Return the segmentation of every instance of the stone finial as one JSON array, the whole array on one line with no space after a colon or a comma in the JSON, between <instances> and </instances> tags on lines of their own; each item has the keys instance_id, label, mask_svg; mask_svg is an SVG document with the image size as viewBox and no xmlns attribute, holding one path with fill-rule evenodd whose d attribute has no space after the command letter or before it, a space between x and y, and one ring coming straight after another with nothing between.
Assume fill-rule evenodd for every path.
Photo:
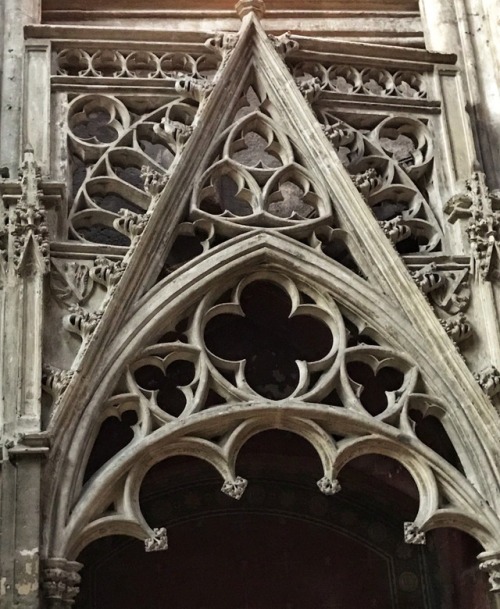
<instances>
[{"instance_id":1,"label":"stone finial","mask_svg":"<svg viewBox=\"0 0 500 609\"><path fill-rule=\"evenodd\" d=\"M425 533L418 528L413 522L404 522L404 539L405 543L413 545L421 545L426 544Z\"/></svg>"},{"instance_id":2,"label":"stone finial","mask_svg":"<svg viewBox=\"0 0 500 609\"><path fill-rule=\"evenodd\" d=\"M74 603L79 590L79 586L81 578L78 572L83 566L80 562L70 561L63 558L52 558L46 560L44 566L42 574L42 586L50 609L55 608L62 609L70 608Z\"/></svg>"},{"instance_id":3,"label":"stone finial","mask_svg":"<svg viewBox=\"0 0 500 609\"><path fill-rule=\"evenodd\" d=\"M234 499L239 500L242 496L248 484L247 480L239 476L231 480L226 480L221 488L221 491Z\"/></svg>"},{"instance_id":4,"label":"stone finial","mask_svg":"<svg viewBox=\"0 0 500 609\"><path fill-rule=\"evenodd\" d=\"M332 478L327 476L323 476L320 480L317 481L317 485L321 492L326 495L329 496L333 495L337 493L341 490L341 486L338 480Z\"/></svg>"},{"instance_id":5,"label":"stone finial","mask_svg":"<svg viewBox=\"0 0 500 609\"><path fill-rule=\"evenodd\" d=\"M235 4L235 9L238 15L241 19L249 13L253 12L259 20L264 16L265 12L265 4L263 0L240 0Z\"/></svg>"},{"instance_id":6,"label":"stone finial","mask_svg":"<svg viewBox=\"0 0 500 609\"><path fill-rule=\"evenodd\" d=\"M152 552L163 551L168 549L168 541L167 530L164 526L159 528L154 528L152 536L144 541L145 547L145 552Z\"/></svg>"}]
</instances>

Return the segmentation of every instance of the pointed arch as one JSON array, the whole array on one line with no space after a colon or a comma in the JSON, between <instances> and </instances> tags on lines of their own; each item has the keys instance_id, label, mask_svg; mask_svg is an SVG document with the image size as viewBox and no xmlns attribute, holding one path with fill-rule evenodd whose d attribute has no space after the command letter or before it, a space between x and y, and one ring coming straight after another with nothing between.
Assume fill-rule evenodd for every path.
<instances>
[{"instance_id":1,"label":"pointed arch","mask_svg":"<svg viewBox=\"0 0 500 609\"><path fill-rule=\"evenodd\" d=\"M382 338L394 354L402 353L422 377L430 401L437 400L446 413L447 427L462 457L478 445L478 440L465 433L468 423L461 405L456 402L446 376L438 377L439 362L429 361L421 336L402 313L392 310L388 300L351 272L283 234L255 232L238 238L217 250L211 251L169 276L137 302L122 330L108 346L106 360L101 360L101 374L93 380L91 399L72 424L71 446L66 456L66 470L58 488L57 513L52 514L53 552L73 557L88 542L106 531L125 532L142 537L153 534L141 516L138 500L140 483L147 470L159 460L178 454L196 455L212 463L229 486L238 484L235 465L242 425L263 429L277 427L295 431L312 441L324 465L324 489L334 489L336 476L344 464L361 454L380 454L396 458L410 471L420 491L420 510L413 526L417 533L439 526L457 525L478 538L488 552L494 550L497 519L492 510L479 510L483 500L461 473L416 438L404 404L397 410L398 420L373 417L345 406L332 406L293 398L276 401L256 398L251 402L229 402L168 421L155 430L147 422L135 435L134 439L94 475L83 489L79 490L92 427L106 405L110 388L116 386L125 369L142 350L157 339L167 327L178 320L211 289L219 295L250 273L263 269L256 277L279 274L319 291L329 293L338 306L356 316ZM473 481L478 473L478 462L473 458L463 462L468 475ZM333 433L345 436L338 445L326 438ZM139 395L139 409L149 409L148 399ZM111 502L116 506L116 513L100 516ZM212 441L213 436L230 435L222 445ZM442 509L439 496L451 504L452 508Z\"/></svg>"}]
</instances>

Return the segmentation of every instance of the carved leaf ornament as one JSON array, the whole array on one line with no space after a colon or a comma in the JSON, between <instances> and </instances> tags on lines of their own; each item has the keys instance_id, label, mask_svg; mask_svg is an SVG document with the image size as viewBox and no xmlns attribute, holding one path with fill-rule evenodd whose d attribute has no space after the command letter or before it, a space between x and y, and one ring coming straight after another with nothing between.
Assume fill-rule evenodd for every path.
<instances>
[{"instance_id":1,"label":"carved leaf ornament","mask_svg":"<svg viewBox=\"0 0 500 609\"><path fill-rule=\"evenodd\" d=\"M421 500L415 520L404 527L408 543L423 543L426 530L453 525L473 535L483 544L491 572L498 547L499 520L493 507L498 473L477 434L489 434L490 406L385 235L396 244L412 239L408 251L430 251L440 246L440 230L422 191L432 169L433 150L429 130L423 121L397 116L382 117L368 130L354 129L328 106L316 111L319 123L252 13L245 18L239 38L210 94L198 105L187 95L172 100L137 119L119 98L79 95L70 105L70 148L86 169L69 218L75 239L109 243L110 230L127 225L129 235L135 231L136 245L88 344L86 353L53 414L55 454L68 456L50 463L52 497L47 524L51 556L74 560L86 545L104 535L123 534L146 540L148 551L167 547L165 528L153 530L142 515L138 498L144 476L155 463L176 455L193 455L210 463L220 473L222 491L238 500L251 482L237 475L237 457L241 448L252 435L276 427L301 435L315 447L324 469L317 488L328 496L340 491L338 476L345 464L362 455L379 454L395 459L412 474ZM418 75L342 71L335 72L337 87L359 86L367 94L425 96ZM123 447L94 469L86 472L101 426L111 417L125 429ZM150 265L169 257L178 238L198 238L197 258L171 260L172 271L157 283L146 278ZM458 454L454 461L419 439L419 423L432 416ZM115 335L104 334L105 322L114 328ZM79 374L90 381L78 385Z\"/></svg>"}]
</instances>

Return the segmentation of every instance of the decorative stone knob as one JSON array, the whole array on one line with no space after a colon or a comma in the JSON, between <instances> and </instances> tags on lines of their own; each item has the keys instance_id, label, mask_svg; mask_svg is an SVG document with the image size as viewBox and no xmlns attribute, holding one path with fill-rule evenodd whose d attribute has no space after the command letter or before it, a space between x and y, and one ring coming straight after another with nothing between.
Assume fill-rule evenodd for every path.
<instances>
[{"instance_id":1,"label":"decorative stone knob","mask_svg":"<svg viewBox=\"0 0 500 609\"><path fill-rule=\"evenodd\" d=\"M241 19L248 13L252 12L260 19L264 16L265 12L265 4L263 0L240 0L235 4L235 9L238 15Z\"/></svg>"}]
</instances>

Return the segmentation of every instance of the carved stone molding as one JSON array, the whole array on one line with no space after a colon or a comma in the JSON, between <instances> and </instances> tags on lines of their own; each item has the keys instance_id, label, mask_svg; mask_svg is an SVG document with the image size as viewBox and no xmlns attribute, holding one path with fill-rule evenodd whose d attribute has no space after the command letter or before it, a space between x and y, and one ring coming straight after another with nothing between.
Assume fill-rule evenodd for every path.
<instances>
[{"instance_id":1,"label":"carved stone molding","mask_svg":"<svg viewBox=\"0 0 500 609\"><path fill-rule=\"evenodd\" d=\"M448 214L450 223L454 223L459 219L467 219L468 221L465 231L468 236L475 271L484 280L492 280L495 265L493 259L498 253L498 248L500 237L500 195L490 192L487 186L484 173L476 172L465 183L465 190L448 201L444 210Z\"/></svg>"},{"instance_id":2,"label":"carved stone molding","mask_svg":"<svg viewBox=\"0 0 500 609\"><path fill-rule=\"evenodd\" d=\"M435 263L431 263L418 270L410 273L415 282L419 288L424 294L428 294L440 288L445 283L445 279L437 270Z\"/></svg>"},{"instance_id":3,"label":"carved stone molding","mask_svg":"<svg viewBox=\"0 0 500 609\"><path fill-rule=\"evenodd\" d=\"M45 561L44 567L42 573L42 585L48 604L49 609L66 609L72 606L79 591L79 587L81 579L79 572L83 566L81 563L67 560L63 558L50 558Z\"/></svg>"},{"instance_id":4,"label":"carved stone molding","mask_svg":"<svg viewBox=\"0 0 500 609\"><path fill-rule=\"evenodd\" d=\"M264 16L266 8L264 0L240 0L235 4L235 9L239 17L242 18L249 13L253 13L260 19Z\"/></svg>"}]
</instances>

